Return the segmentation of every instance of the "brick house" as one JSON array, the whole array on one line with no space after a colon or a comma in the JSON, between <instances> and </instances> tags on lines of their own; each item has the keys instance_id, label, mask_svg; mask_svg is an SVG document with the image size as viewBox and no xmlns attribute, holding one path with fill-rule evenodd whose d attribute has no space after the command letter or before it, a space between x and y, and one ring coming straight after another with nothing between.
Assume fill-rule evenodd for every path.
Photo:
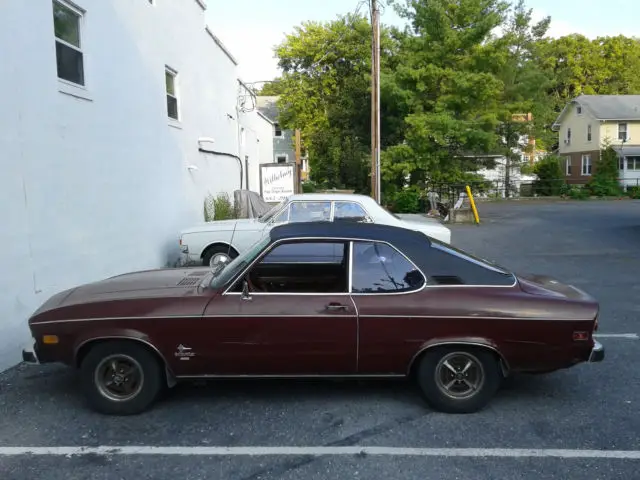
<instances>
[{"instance_id":1,"label":"brick house","mask_svg":"<svg viewBox=\"0 0 640 480\"><path fill-rule=\"evenodd\" d=\"M559 132L559 145L558 154L565 158L564 170L567 182L573 184L583 184L588 182L595 170L595 164L599 157L601 149L608 144L619 154L620 181L623 186L634 186L640 184L640 95L580 95L567 104L554 123L553 130Z\"/></svg>"}]
</instances>

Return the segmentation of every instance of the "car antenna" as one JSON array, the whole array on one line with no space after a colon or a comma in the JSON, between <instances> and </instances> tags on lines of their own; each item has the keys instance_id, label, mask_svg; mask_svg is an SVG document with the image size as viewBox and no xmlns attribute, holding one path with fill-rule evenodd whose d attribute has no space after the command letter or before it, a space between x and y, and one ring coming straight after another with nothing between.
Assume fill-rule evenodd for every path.
<instances>
[{"instance_id":1,"label":"car antenna","mask_svg":"<svg viewBox=\"0 0 640 480\"><path fill-rule=\"evenodd\" d=\"M236 222L234 223L234 227L232 233L228 248L227 257L227 259L230 259L230 253L232 248L232 244L235 233L237 226L237 219L236 217Z\"/></svg>"}]
</instances>

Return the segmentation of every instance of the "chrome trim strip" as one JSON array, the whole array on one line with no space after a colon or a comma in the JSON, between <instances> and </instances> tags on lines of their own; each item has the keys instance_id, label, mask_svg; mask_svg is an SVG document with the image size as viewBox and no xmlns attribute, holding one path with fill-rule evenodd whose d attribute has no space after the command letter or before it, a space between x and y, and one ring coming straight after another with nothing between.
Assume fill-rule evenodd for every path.
<instances>
[{"instance_id":1,"label":"chrome trim strip","mask_svg":"<svg viewBox=\"0 0 640 480\"><path fill-rule=\"evenodd\" d=\"M334 374L280 374L257 375L223 374L207 374L203 375L194 375L176 376L176 379L221 379L225 378L234 379L259 379L263 378L268 379L317 379L315 378L338 379L351 378L355 379L372 378L406 378L407 374Z\"/></svg>"},{"instance_id":2,"label":"chrome trim strip","mask_svg":"<svg viewBox=\"0 0 640 480\"><path fill-rule=\"evenodd\" d=\"M336 293L332 292L317 292L319 293L311 292L300 292L296 293L292 292L250 292L252 296L271 296L275 295L282 296L347 296L351 294L344 292L340 292ZM230 292L223 295L241 295L241 292Z\"/></svg>"},{"instance_id":3,"label":"chrome trim strip","mask_svg":"<svg viewBox=\"0 0 640 480\"><path fill-rule=\"evenodd\" d=\"M95 337L84 341L77 346L74 351L74 363L78 364L77 363L77 356L82 347L87 344L94 341L105 340L110 340L114 339L119 340L127 340L136 341L145 344L153 350L159 355L162 360L164 364L166 369L171 373L168 362L165 357L155 345L146 340L134 337L124 336L101 336L99 337Z\"/></svg>"},{"instance_id":4,"label":"chrome trim strip","mask_svg":"<svg viewBox=\"0 0 640 480\"><path fill-rule=\"evenodd\" d=\"M350 242L349 243L349 251L348 256L349 254L348 271L348 293L352 292L352 283L353 277L352 279L353 265L353 241L352 241ZM354 304L355 306L355 301Z\"/></svg>"},{"instance_id":5,"label":"chrome trim strip","mask_svg":"<svg viewBox=\"0 0 640 480\"><path fill-rule=\"evenodd\" d=\"M481 343L461 340L457 341L444 341L429 345L421 349L413 355L409 363L407 371L407 375L410 375L411 370L416 360L421 354L430 349L442 346L453 345L461 345L474 346L484 348L491 350L497 354L503 363L507 372L510 370L510 366L502 354L493 346Z\"/></svg>"},{"instance_id":6,"label":"chrome trim strip","mask_svg":"<svg viewBox=\"0 0 640 480\"><path fill-rule=\"evenodd\" d=\"M254 315L238 314L212 315L183 315L161 316L127 317L104 317L88 318L68 319L48 321L34 323L34 325L43 325L63 323L71 323L95 321L149 320L192 319L217 318L240 318L249 316L254 317L274 318L283 317L288 318L295 317L306 318L323 316L328 318L339 317L350 317L354 315L324 314L318 313L313 315L305 314ZM393 314L385 315L359 315L356 308L356 313L359 318L384 318L393 319L397 318L408 319L445 319L474 320L500 320L523 321L565 321L541 317L514 317L447 315L397 315ZM589 321L592 319L565 319L568 321ZM229 295L240 295L240 293L233 293Z\"/></svg>"}]
</instances>

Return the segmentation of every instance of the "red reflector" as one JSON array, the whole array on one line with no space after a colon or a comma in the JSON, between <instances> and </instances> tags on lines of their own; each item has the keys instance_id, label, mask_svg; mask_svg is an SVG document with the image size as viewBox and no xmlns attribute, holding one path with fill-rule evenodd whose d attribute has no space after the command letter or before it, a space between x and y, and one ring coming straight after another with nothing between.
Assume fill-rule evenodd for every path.
<instances>
[{"instance_id":1,"label":"red reflector","mask_svg":"<svg viewBox=\"0 0 640 480\"><path fill-rule=\"evenodd\" d=\"M574 331L573 334L573 340L576 341L585 341L589 339L589 335L588 332L580 331Z\"/></svg>"}]
</instances>

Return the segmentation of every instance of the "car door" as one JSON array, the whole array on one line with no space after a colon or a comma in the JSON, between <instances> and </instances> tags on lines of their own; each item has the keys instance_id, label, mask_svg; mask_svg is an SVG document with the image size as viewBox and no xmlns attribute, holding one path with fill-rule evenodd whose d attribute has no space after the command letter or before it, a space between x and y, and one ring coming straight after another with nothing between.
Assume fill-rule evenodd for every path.
<instances>
[{"instance_id":1,"label":"car door","mask_svg":"<svg viewBox=\"0 0 640 480\"><path fill-rule=\"evenodd\" d=\"M207 325L208 338L199 340L205 344L207 374L228 375L342 375L355 373L357 358L357 318L355 305L348 292L348 244L344 242L303 241L278 244L248 270L221 298L211 302L205 311L203 320Z\"/></svg>"},{"instance_id":2,"label":"car door","mask_svg":"<svg viewBox=\"0 0 640 480\"><path fill-rule=\"evenodd\" d=\"M426 283L424 276L411 261L398 250L389 244L381 242L354 241L352 248L352 264L351 293L359 314L359 347L358 374L404 374L411 357L430 336L428 319L423 318L428 314L429 306L425 299L424 287Z\"/></svg>"}]
</instances>

